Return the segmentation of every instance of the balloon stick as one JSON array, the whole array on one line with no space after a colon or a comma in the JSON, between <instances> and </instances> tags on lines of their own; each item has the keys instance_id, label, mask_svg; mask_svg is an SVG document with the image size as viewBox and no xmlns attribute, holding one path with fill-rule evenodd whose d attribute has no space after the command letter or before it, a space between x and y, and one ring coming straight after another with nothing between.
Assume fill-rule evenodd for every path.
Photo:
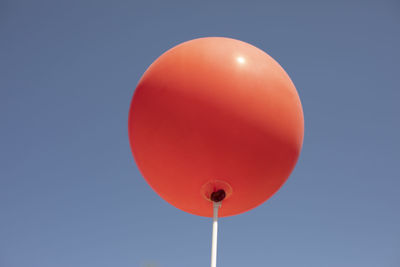
<instances>
[{"instance_id":1,"label":"balloon stick","mask_svg":"<svg viewBox=\"0 0 400 267\"><path fill-rule=\"evenodd\" d=\"M212 237L212 241L211 260L211 267L216 267L217 253L217 246L218 226L218 210L221 205L221 202L213 202L213 220Z\"/></svg>"}]
</instances>

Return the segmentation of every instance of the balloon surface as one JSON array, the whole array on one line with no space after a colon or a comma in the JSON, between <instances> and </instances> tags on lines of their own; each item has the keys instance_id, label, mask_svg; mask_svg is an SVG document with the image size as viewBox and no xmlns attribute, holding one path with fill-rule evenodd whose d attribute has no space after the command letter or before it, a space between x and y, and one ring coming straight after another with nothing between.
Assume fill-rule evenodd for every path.
<instances>
[{"instance_id":1,"label":"balloon surface","mask_svg":"<svg viewBox=\"0 0 400 267\"><path fill-rule=\"evenodd\" d=\"M219 212L220 217L235 215L249 210L263 203L275 193L285 182L294 168L302 147L304 126L302 106L295 87L287 74L276 61L263 51L247 43L234 39L218 37L208 37L185 42L174 47L163 54L148 68L138 83L131 103L128 128L131 147L136 162L141 173L153 189L165 200L183 211L202 216L212 217L212 204L210 197L212 193L222 189L226 193Z\"/></svg>"}]
</instances>

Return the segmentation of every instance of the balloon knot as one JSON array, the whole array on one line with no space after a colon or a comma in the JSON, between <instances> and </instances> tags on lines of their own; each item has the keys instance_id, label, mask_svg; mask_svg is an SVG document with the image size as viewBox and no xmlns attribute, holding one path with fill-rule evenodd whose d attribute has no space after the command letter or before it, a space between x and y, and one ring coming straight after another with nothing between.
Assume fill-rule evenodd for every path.
<instances>
[{"instance_id":1,"label":"balloon knot","mask_svg":"<svg viewBox=\"0 0 400 267\"><path fill-rule=\"evenodd\" d=\"M210 199L214 202L221 202L226 196L226 194L224 190L222 189L219 190L212 193L211 194Z\"/></svg>"}]
</instances>

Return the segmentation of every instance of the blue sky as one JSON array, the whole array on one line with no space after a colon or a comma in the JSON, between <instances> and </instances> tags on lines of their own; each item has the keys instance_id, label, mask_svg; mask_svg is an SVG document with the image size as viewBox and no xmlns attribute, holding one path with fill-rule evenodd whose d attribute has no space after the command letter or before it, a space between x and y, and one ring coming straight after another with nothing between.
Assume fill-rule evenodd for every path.
<instances>
[{"instance_id":1,"label":"blue sky","mask_svg":"<svg viewBox=\"0 0 400 267\"><path fill-rule=\"evenodd\" d=\"M153 60L169 48L181 42L198 37L221 36L239 39L261 48L277 60L289 74L297 88L303 104L305 120L305 136L303 150L296 168L287 183L269 201L246 214L220 219L218 266L304 266L309 267L400 266L400 177L398 167L400 163L400 104L400 5L398 1L150 1L18 1L2 0L0 4L0 267L117 267L145 266L154 263L160 267L193 267L208 266L210 257L211 223L210 219L187 214L169 205L150 189L138 171L130 151L127 133L127 117L131 98L140 77Z\"/></svg>"}]
</instances>

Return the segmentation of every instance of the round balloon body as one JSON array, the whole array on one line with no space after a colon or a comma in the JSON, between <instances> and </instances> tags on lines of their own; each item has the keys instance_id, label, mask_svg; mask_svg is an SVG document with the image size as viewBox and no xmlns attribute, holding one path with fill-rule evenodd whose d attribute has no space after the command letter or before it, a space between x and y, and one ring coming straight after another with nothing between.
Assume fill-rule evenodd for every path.
<instances>
[{"instance_id":1,"label":"round balloon body","mask_svg":"<svg viewBox=\"0 0 400 267\"><path fill-rule=\"evenodd\" d=\"M263 51L247 43L235 39L216 37L194 39L177 45L160 56L146 71L138 83L131 104L129 115L129 138L134 157L140 171L152 188L165 200L176 207L191 214L212 217L212 203L210 199L211 193L222 190L226 193L219 212L220 217L235 215L249 210L261 204L273 195L285 182L294 168L302 148L304 125L302 107L297 91L288 75L276 61Z\"/></svg>"}]
</instances>

